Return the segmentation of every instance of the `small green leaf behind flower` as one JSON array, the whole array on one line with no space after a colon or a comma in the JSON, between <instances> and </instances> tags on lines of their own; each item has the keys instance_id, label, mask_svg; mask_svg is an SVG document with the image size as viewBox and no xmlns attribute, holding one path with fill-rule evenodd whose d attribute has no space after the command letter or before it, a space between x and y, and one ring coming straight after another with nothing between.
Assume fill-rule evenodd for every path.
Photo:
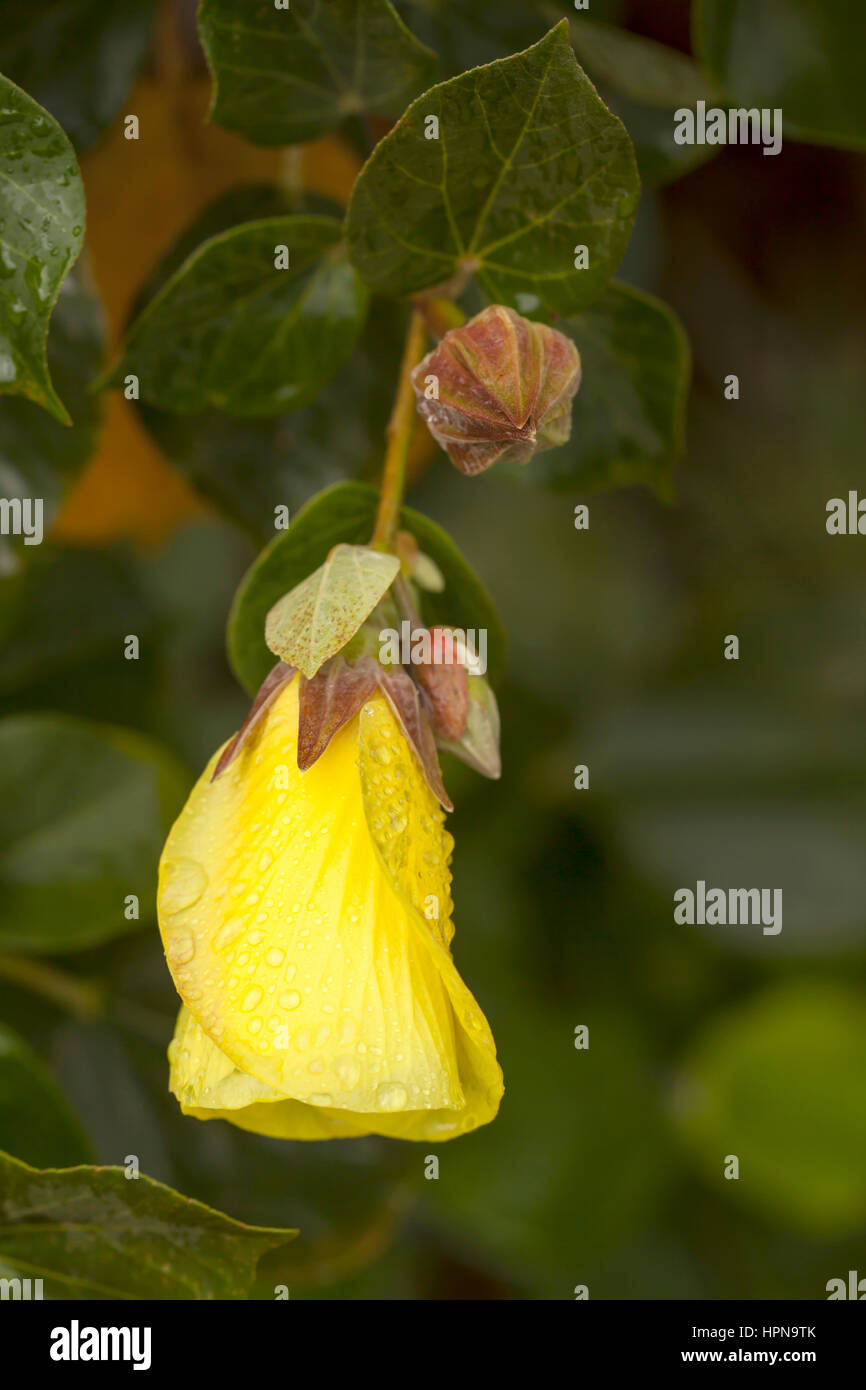
<instances>
[{"instance_id":1,"label":"small green leaf behind flower","mask_svg":"<svg viewBox=\"0 0 866 1390\"><path fill-rule=\"evenodd\" d=\"M316 567L322 565L335 544L364 545L372 534L378 502L377 489L361 483L341 483L325 489L314 497L296 514L288 531L279 533L254 561L237 590L229 618L227 637L229 661L241 684L254 696L274 664L274 656L265 642L264 630L267 613L287 591L304 581ZM414 536L422 552L433 560L444 582L441 592L424 592L421 598L422 618L428 625L441 624L487 632L488 676L495 685L504 672L506 642L504 630L490 594L449 537L436 523L410 508L402 508L400 526Z\"/></svg>"},{"instance_id":2,"label":"small green leaf behind flower","mask_svg":"<svg viewBox=\"0 0 866 1390\"><path fill-rule=\"evenodd\" d=\"M297 668L308 678L312 678L326 660L342 649L356 633L387 591L400 569L400 558L364 546L337 544L323 565L278 601L267 615L265 634L269 649L284 662Z\"/></svg>"},{"instance_id":3,"label":"small green leaf behind flower","mask_svg":"<svg viewBox=\"0 0 866 1390\"><path fill-rule=\"evenodd\" d=\"M70 424L70 416L53 388L45 354L49 319L65 278L81 250L85 217L84 189L72 147L62 129L45 110L7 78L0 76L0 393L24 396L41 406L62 423Z\"/></svg>"}]
</instances>

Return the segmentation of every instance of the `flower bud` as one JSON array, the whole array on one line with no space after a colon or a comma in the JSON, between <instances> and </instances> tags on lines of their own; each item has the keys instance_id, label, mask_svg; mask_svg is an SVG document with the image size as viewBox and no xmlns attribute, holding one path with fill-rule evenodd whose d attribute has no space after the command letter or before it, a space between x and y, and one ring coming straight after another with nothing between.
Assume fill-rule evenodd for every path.
<instances>
[{"instance_id":1,"label":"flower bud","mask_svg":"<svg viewBox=\"0 0 866 1390\"><path fill-rule=\"evenodd\" d=\"M441 661L435 658L429 663L418 663L415 667L416 681L426 693L430 708L435 733L445 739L455 741L461 739L466 729L468 706L467 671L461 661L449 628L434 627L430 629L431 640L442 655Z\"/></svg>"},{"instance_id":2,"label":"flower bud","mask_svg":"<svg viewBox=\"0 0 866 1390\"><path fill-rule=\"evenodd\" d=\"M580 383L581 366L578 351L571 339L548 326L525 319L507 306L492 305L461 327L450 330L411 374L419 412L433 435L458 469L467 474L479 473L498 461L526 463L534 453L563 444L571 434L571 401Z\"/></svg>"}]
</instances>

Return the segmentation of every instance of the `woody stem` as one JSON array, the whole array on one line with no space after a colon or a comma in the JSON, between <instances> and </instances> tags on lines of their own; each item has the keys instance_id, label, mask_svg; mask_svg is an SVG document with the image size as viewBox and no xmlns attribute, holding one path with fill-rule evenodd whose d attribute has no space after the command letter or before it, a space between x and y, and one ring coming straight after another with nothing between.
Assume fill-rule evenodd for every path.
<instances>
[{"instance_id":1,"label":"woody stem","mask_svg":"<svg viewBox=\"0 0 866 1390\"><path fill-rule=\"evenodd\" d=\"M415 421L415 397L410 374L424 354L427 342L427 329L423 315L417 309L413 309L408 324L403 356L393 407L387 430L387 442L383 470L379 505L371 545L385 551L392 550L397 529L405 484L407 460Z\"/></svg>"}]
</instances>

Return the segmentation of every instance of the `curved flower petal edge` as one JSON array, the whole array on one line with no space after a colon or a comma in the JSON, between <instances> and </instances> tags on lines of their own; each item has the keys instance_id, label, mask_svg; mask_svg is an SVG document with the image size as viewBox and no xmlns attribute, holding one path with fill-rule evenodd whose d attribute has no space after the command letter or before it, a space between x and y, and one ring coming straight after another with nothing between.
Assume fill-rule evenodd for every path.
<instances>
[{"instance_id":1,"label":"curved flower petal edge","mask_svg":"<svg viewBox=\"0 0 866 1390\"><path fill-rule=\"evenodd\" d=\"M388 703L378 690L334 736L306 773L297 769L298 679L293 678L268 702L259 731L215 782L210 779L220 753L211 760L169 836L160 867L158 915L169 967L184 1002L170 1050L171 1088L185 1112L203 1119L222 1118L246 1129L292 1140L377 1134L437 1143L488 1123L497 1112L504 1086L489 1025L453 963L449 861L454 842L444 828L444 817Z\"/></svg>"}]
</instances>

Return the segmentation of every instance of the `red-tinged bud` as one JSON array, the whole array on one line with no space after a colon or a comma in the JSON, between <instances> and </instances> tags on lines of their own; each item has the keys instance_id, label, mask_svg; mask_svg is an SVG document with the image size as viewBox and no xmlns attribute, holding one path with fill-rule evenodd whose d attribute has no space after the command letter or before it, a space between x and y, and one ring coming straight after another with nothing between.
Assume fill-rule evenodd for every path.
<instances>
[{"instance_id":1,"label":"red-tinged bud","mask_svg":"<svg viewBox=\"0 0 866 1390\"><path fill-rule=\"evenodd\" d=\"M461 327L447 331L438 346L419 363L412 375L419 412L436 440L462 472L473 475L500 461L526 463L533 454L563 444L570 436L572 399L581 381L580 354L570 338L548 326L525 319L507 306L492 305Z\"/></svg>"},{"instance_id":2,"label":"red-tinged bud","mask_svg":"<svg viewBox=\"0 0 866 1390\"><path fill-rule=\"evenodd\" d=\"M467 671L460 659L457 647L449 628L435 627L430 629L432 659L430 663L416 663L413 668L417 683L426 693L436 736L446 740L456 741L462 738L466 728L468 705Z\"/></svg>"}]
</instances>

